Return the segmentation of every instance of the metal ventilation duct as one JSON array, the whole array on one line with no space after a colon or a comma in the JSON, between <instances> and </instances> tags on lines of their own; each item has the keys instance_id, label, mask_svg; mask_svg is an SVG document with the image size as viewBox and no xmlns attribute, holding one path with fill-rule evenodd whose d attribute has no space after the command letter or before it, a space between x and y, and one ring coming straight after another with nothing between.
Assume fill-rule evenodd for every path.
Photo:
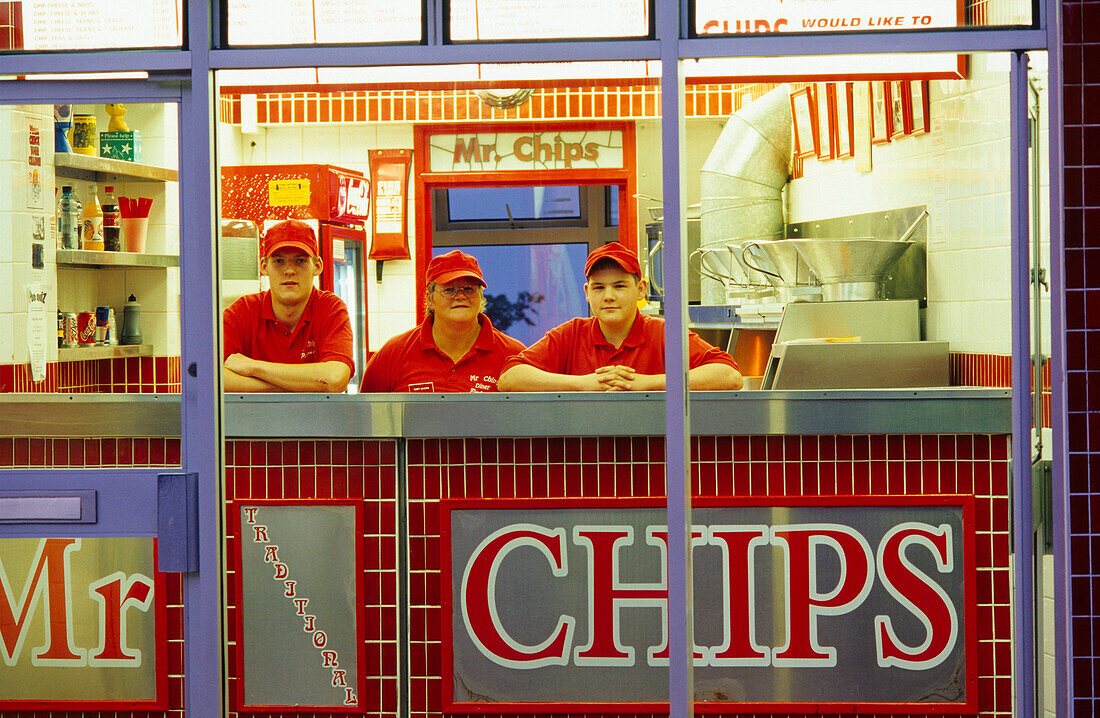
<instances>
[{"instance_id":1,"label":"metal ventilation duct","mask_svg":"<svg viewBox=\"0 0 1100 718\"><path fill-rule=\"evenodd\" d=\"M721 264L726 276L743 276L737 266L730 266L732 253L727 250L727 245L744 240L766 240L784 238L782 191L788 180L792 147L792 121L789 86L784 84L748 104L731 116L703 166L701 178L701 245L704 263L714 274L724 274L716 265ZM712 281L703 303L725 304L724 288Z\"/></svg>"}]
</instances>

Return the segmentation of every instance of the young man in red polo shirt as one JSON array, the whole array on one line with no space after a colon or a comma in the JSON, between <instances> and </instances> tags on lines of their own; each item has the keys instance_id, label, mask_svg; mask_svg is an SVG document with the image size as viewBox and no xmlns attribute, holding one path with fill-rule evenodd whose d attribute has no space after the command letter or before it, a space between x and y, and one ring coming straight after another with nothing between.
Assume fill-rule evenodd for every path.
<instances>
[{"instance_id":1,"label":"young man in red polo shirt","mask_svg":"<svg viewBox=\"0 0 1100 718\"><path fill-rule=\"evenodd\" d=\"M571 320L553 329L535 344L507 361L498 383L501 391L657 391L665 389L664 348L664 321L660 319L641 314L637 304L646 296L646 287L636 255L617 242L602 246L590 253L586 263L584 291L593 316ZM744 382L731 355L708 344L693 333L689 333L689 385L694 390L739 390Z\"/></svg>"},{"instance_id":2,"label":"young man in red polo shirt","mask_svg":"<svg viewBox=\"0 0 1100 718\"><path fill-rule=\"evenodd\" d=\"M260 273L270 278L270 290L238 298L223 314L223 382L226 393L295 391L304 392L343 392L354 370L351 323L344 302L333 293L316 289L312 281L323 271L317 240L310 225L299 220L287 220L272 226L264 236Z\"/></svg>"},{"instance_id":3,"label":"young man in red polo shirt","mask_svg":"<svg viewBox=\"0 0 1100 718\"><path fill-rule=\"evenodd\" d=\"M360 392L478 392L495 391L501 367L507 357L525 349L523 344L495 329L483 310L485 305L483 291L486 285L475 257L456 250L432 259L427 268L426 317L419 326L392 338L367 362L360 388Z\"/></svg>"}]
</instances>

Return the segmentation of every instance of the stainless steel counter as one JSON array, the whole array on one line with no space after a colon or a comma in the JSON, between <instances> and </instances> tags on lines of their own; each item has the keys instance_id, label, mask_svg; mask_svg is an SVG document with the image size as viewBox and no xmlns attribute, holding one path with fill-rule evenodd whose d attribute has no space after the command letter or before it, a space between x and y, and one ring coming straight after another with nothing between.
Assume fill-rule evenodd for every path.
<instances>
[{"instance_id":1,"label":"stainless steel counter","mask_svg":"<svg viewBox=\"0 0 1100 718\"><path fill-rule=\"evenodd\" d=\"M507 394L227 395L224 410L225 435L229 438L359 438L587 436L648 436L664 434L663 393L617 394L587 393ZM695 435L872 434L1006 434L1011 432L1011 393L1008 389L961 388L872 390L699 392L690 396L691 432ZM0 437L119 437L180 436L180 395L0 394Z\"/></svg>"}]
</instances>

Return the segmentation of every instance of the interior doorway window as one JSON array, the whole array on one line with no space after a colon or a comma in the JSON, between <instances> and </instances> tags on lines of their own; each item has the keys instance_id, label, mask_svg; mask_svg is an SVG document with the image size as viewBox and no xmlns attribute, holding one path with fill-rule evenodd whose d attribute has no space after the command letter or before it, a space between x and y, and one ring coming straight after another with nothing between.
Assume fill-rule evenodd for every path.
<instances>
[{"instance_id":1,"label":"interior doorway window","mask_svg":"<svg viewBox=\"0 0 1100 718\"><path fill-rule=\"evenodd\" d=\"M434 193L436 229L443 230L522 229L544 227L582 227L587 225L587 187L574 185L561 186L522 186L502 187L484 186L441 189Z\"/></svg>"},{"instance_id":2,"label":"interior doorway window","mask_svg":"<svg viewBox=\"0 0 1100 718\"><path fill-rule=\"evenodd\" d=\"M589 315L583 291L585 258L591 250L607 242L620 239L618 227L609 223L608 201L617 202L617 193L611 193L605 185L502 186L434 188L431 192L433 225L432 237L433 257L457 248L477 258L486 278L486 312L496 328L530 346L550 329L570 319Z\"/></svg>"},{"instance_id":3,"label":"interior doorway window","mask_svg":"<svg viewBox=\"0 0 1100 718\"><path fill-rule=\"evenodd\" d=\"M582 290L584 266L589 249L585 243L558 243L554 244L472 245L439 247L433 249L434 256L458 249L475 257L481 267L488 287L485 291L486 312L496 328L529 346L554 327L575 317L587 316L588 310Z\"/></svg>"}]
</instances>

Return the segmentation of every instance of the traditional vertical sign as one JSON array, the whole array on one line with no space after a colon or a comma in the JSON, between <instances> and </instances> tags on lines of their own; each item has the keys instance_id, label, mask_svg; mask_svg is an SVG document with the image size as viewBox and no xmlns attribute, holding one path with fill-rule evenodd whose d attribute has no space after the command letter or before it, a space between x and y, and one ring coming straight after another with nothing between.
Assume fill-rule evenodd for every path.
<instances>
[{"instance_id":1,"label":"traditional vertical sign","mask_svg":"<svg viewBox=\"0 0 1100 718\"><path fill-rule=\"evenodd\" d=\"M695 500L693 533L696 710L702 712L915 712L964 713L976 710L976 638L972 498L961 496L808 498ZM441 520L443 526L445 705L453 712L530 712L533 706L562 713L657 712L668 701L667 546L664 506L649 500L588 500L444 501Z\"/></svg>"},{"instance_id":2,"label":"traditional vertical sign","mask_svg":"<svg viewBox=\"0 0 1100 718\"><path fill-rule=\"evenodd\" d=\"M408 179L413 151L405 149L382 149L369 151L372 202L374 206L372 240L368 258L375 260L409 259L407 210L408 198Z\"/></svg>"},{"instance_id":3,"label":"traditional vertical sign","mask_svg":"<svg viewBox=\"0 0 1100 718\"><path fill-rule=\"evenodd\" d=\"M156 572L154 538L114 537L108 538L0 538L0 710L94 710L124 707L129 710L165 708L167 701L167 672L163 575Z\"/></svg>"},{"instance_id":4,"label":"traditional vertical sign","mask_svg":"<svg viewBox=\"0 0 1100 718\"><path fill-rule=\"evenodd\" d=\"M362 563L358 546L362 528L361 503L350 501L241 501L234 516L240 548L238 570L235 575L240 599L236 629L238 643L236 673L239 682L237 711L316 711L360 713L369 708L361 702L365 684L361 585Z\"/></svg>"}]
</instances>

